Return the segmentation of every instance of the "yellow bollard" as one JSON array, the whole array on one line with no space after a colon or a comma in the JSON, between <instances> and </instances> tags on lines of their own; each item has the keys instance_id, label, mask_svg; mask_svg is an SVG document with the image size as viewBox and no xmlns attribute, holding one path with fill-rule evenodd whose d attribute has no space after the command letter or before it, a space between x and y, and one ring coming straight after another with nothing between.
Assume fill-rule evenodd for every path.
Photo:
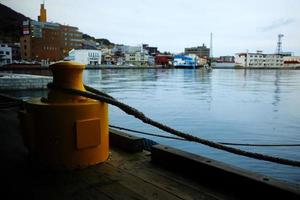
<instances>
[{"instance_id":1,"label":"yellow bollard","mask_svg":"<svg viewBox=\"0 0 300 200\"><path fill-rule=\"evenodd\" d=\"M22 123L24 131L24 140L35 161L42 165L55 169L67 169L80 168L106 161L109 155L108 116L108 104L83 97L68 94L54 90L50 90L46 99L37 98L28 100L25 106L25 111L23 112ZM53 74L53 84L60 86L85 91L83 84L82 77L84 66L78 63L72 62L62 62L49 66Z\"/></svg>"}]
</instances>

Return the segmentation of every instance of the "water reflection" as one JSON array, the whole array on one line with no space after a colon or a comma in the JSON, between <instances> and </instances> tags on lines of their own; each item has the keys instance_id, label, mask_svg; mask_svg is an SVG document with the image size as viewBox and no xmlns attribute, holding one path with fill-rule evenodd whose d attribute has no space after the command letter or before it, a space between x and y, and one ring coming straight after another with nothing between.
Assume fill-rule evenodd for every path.
<instances>
[{"instance_id":1,"label":"water reflection","mask_svg":"<svg viewBox=\"0 0 300 200\"><path fill-rule=\"evenodd\" d=\"M278 104L280 101L280 83L279 85L280 81L280 72L278 69L275 73L275 79L274 84L275 88L274 93L274 100L272 104L273 106L274 104L274 108L273 110L274 112L278 112L278 106L279 108Z\"/></svg>"}]
</instances>

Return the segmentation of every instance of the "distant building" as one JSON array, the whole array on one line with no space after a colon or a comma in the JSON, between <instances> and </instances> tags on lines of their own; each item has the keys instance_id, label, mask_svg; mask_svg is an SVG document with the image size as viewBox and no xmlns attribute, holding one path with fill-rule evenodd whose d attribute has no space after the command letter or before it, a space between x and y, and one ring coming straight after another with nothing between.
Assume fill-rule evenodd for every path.
<instances>
[{"instance_id":1,"label":"distant building","mask_svg":"<svg viewBox=\"0 0 300 200\"><path fill-rule=\"evenodd\" d=\"M230 63L234 63L235 61L235 60L234 56L219 56L221 57L217 60L220 62Z\"/></svg>"},{"instance_id":2,"label":"distant building","mask_svg":"<svg viewBox=\"0 0 300 200\"><path fill-rule=\"evenodd\" d=\"M82 42L82 49L98 49L100 45L99 44L99 43L93 40L89 40L83 39Z\"/></svg>"},{"instance_id":3,"label":"distant building","mask_svg":"<svg viewBox=\"0 0 300 200\"><path fill-rule=\"evenodd\" d=\"M20 43L21 57L22 59L32 61L32 60L39 61L47 60L48 61L55 61L62 60L66 56L71 49L77 48L81 48L82 44L82 33L78 31L78 28L76 27L66 25L62 25L58 23L47 22L46 11L43 4L41 3L40 16L38 17L39 21L31 20L27 20L23 22L23 26L22 35L20 39Z\"/></svg>"},{"instance_id":4,"label":"distant building","mask_svg":"<svg viewBox=\"0 0 300 200\"><path fill-rule=\"evenodd\" d=\"M171 55L158 54L160 55L156 55L155 60L155 64L157 65L168 66L172 64L172 62L173 56Z\"/></svg>"},{"instance_id":5,"label":"distant building","mask_svg":"<svg viewBox=\"0 0 300 200\"><path fill-rule=\"evenodd\" d=\"M81 49L82 47L82 33L78 31L78 28L73 26L65 25L60 25L59 30L60 28L60 38L61 42L60 44L62 49L63 57L66 56L71 49Z\"/></svg>"},{"instance_id":6,"label":"distant building","mask_svg":"<svg viewBox=\"0 0 300 200\"><path fill-rule=\"evenodd\" d=\"M148 55L148 65L150 66L154 66L155 64L155 57L150 55Z\"/></svg>"},{"instance_id":7,"label":"distant building","mask_svg":"<svg viewBox=\"0 0 300 200\"><path fill-rule=\"evenodd\" d=\"M83 64L90 65L97 65L101 64L101 60L102 56L101 55L101 51L99 50L81 49L73 49L69 52L69 56L65 59L68 60L75 61Z\"/></svg>"},{"instance_id":8,"label":"distant building","mask_svg":"<svg viewBox=\"0 0 300 200\"><path fill-rule=\"evenodd\" d=\"M157 47L151 47L147 44L144 44L142 45L143 49L148 51L148 55L152 56L156 56L159 52Z\"/></svg>"},{"instance_id":9,"label":"distant building","mask_svg":"<svg viewBox=\"0 0 300 200\"><path fill-rule=\"evenodd\" d=\"M12 48L12 59L13 61L17 61L21 60L20 44L21 43L12 43L7 45Z\"/></svg>"},{"instance_id":10,"label":"distant building","mask_svg":"<svg viewBox=\"0 0 300 200\"><path fill-rule=\"evenodd\" d=\"M117 44L112 48L111 53L117 55L124 55L128 48L128 46L124 45Z\"/></svg>"},{"instance_id":11,"label":"distant building","mask_svg":"<svg viewBox=\"0 0 300 200\"><path fill-rule=\"evenodd\" d=\"M12 48L7 45L8 44L1 43L0 46L0 66L8 64L11 64L12 62Z\"/></svg>"},{"instance_id":12,"label":"distant building","mask_svg":"<svg viewBox=\"0 0 300 200\"><path fill-rule=\"evenodd\" d=\"M125 54L128 53L140 52L144 51L143 50L141 46L132 46L120 44L115 45L112 49L112 54L114 54L120 56Z\"/></svg>"},{"instance_id":13,"label":"distant building","mask_svg":"<svg viewBox=\"0 0 300 200\"><path fill-rule=\"evenodd\" d=\"M139 46L119 45L115 45L111 51L112 55L112 63L115 64L119 65L126 64L138 66L145 66L150 64L154 62L154 59L149 56L148 51L143 48L143 46Z\"/></svg>"},{"instance_id":14,"label":"distant building","mask_svg":"<svg viewBox=\"0 0 300 200\"><path fill-rule=\"evenodd\" d=\"M285 57L288 56L292 56L293 53L291 52L282 52L279 54Z\"/></svg>"},{"instance_id":15,"label":"distant building","mask_svg":"<svg viewBox=\"0 0 300 200\"><path fill-rule=\"evenodd\" d=\"M300 67L300 56L287 56L283 58L284 63L284 67Z\"/></svg>"},{"instance_id":16,"label":"distant building","mask_svg":"<svg viewBox=\"0 0 300 200\"><path fill-rule=\"evenodd\" d=\"M263 54L262 51L258 51L255 53L237 53L235 56L235 63L237 66L246 67L283 67L284 65L283 59L285 56L281 54Z\"/></svg>"},{"instance_id":17,"label":"distant building","mask_svg":"<svg viewBox=\"0 0 300 200\"><path fill-rule=\"evenodd\" d=\"M205 46L205 44L202 45L202 46L187 48L185 48L185 54L194 54L198 56L200 58L208 58L210 55L210 49Z\"/></svg>"},{"instance_id":18,"label":"distant building","mask_svg":"<svg viewBox=\"0 0 300 200\"><path fill-rule=\"evenodd\" d=\"M40 15L38 17L38 21L41 22L46 22L47 21L47 17L46 10L43 3L42 5L41 3L40 11Z\"/></svg>"},{"instance_id":19,"label":"distant building","mask_svg":"<svg viewBox=\"0 0 300 200\"><path fill-rule=\"evenodd\" d=\"M125 51L125 53L133 53L137 52L148 53L140 46L126 46Z\"/></svg>"},{"instance_id":20,"label":"distant building","mask_svg":"<svg viewBox=\"0 0 300 200\"><path fill-rule=\"evenodd\" d=\"M29 61L42 61L40 60L55 61L62 60L63 56L62 51L63 49L61 44L60 29L59 30L60 25L56 23L40 22L32 20L28 20L23 22L23 34L20 39L21 49L21 59Z\"/></svg>"},{"instance_id":21,"label":"distant building","mask_svg":"<svg viewBox=\"0 0 300 200\"><path fill-rule=\"evenodd\" d=\"M103 47L105 48L101 48L102 55L112 55L112 49L111 48Z\"/></svg>"},{"instance_id":22,"label":"distant building","mask_svg":"<svg viewBox=\"0 0 300 200\"><path fill-rule=\"evenodd\" d=\"M136 66L144 66L148 65L148 56L145 52L139 51L131 51L133 52L129 52L125 54L125 63L128 64Z\"/></svg>"},{"instance_id":23,"label":"distant building","mask_svg":"<svg viewBox=\"0 0 300 200\"><path fill-rule=\"evenodd\" d=\"M120 44L116 44L111 50L108 54L104 55L104 62L108 64L113 64L120 65L127 64L137 66L143 66L154 65L155 63L155 56L158 52L156 47L149 47L149 45L145 44L144 44L140 46L132 46Z\"/></svg>"},{"instance_id":24,"label":"distant building","mask_svg":"<svg viewBox=\"0 0 300 200\"><path fill-rule=\"evenodd\" d=\"M199 66L203 66L207 64L208 63L208 59L206 58L199 58L198 63Z\"/></svg>"}]
</instances>

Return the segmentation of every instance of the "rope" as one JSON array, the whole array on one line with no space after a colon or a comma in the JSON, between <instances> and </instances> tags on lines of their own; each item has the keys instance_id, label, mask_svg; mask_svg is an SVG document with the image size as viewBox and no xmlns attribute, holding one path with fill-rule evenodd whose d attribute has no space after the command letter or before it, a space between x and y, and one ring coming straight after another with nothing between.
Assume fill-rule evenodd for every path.
<instances>
[{"instance_id":1,"label":"rope","mask_svg":"<svg viewBox=\"0 0 300 200\"><path fill-rule=\"evenodd\" d=\"M145 135L158 137L162 138L173 139L177 140L188 141L185 139L176 137L168 136L157 134L150 133L139 131L126 128L116 126L112 125L109 125L109 127L114 128L121 130L129 131L132 132L141 134Z\"/></svg>"},{"instance_id":2,"label":"rope","mask_svg":"<svg viewBox=\"0 0 300 200\"><path fill-rule=\"evenodd\" d=\"M258 144L240 143L235 143L221 142L217 142L217 143L226 145L235 146L247 146L264 147L289 147L300 146L300 144ZM145 135L153 136L163 138L179 140L183 141L187 141L186 139L175 137L162 135L160 134L156 134L140 131L135 130L126 128L113 125L109 125L109 127L114 128L121 130L130 131L130 132L137 133Z\"/></svg>"},{"instance_id":3,"label":"rope","mask_svg":"<svg viewBox=\"0 0 300 200\"><path fill-rule=\"evenodd\" d=\"M231 147L226 146L222 144L217 143L188 134L174 129L170 127L146 117L144 114L136 109L129 106L107 95L102 95L95 93L87 92L74 89L70 88L65 88L57 86L52 83L50 83L47 85L49 89L53 89L65 92L72 95L77 95L101 101L115 106L119 108L126 113L133 116L138 119L145 123L153 126L160 129L177 136L184 138L189 141L193 141L198 143L235 154L266 161L274 162L277 163L287 165L300 167L300 161L286 159L284 158L275 157L258 153L255 153ZM87 86L87 90L89 89ZM96 89L90 90L92 91Z\"/></svg>"},{"instance_id":4,"label":"rope","mask_svg":"<svg viewBox=\"0 0 300 200\"><path fill-rule=\"evenodd\" d=\"M262 147L299 147L300 145L300 144L257 144L241 143L232 143L220 142L220 144L235 146L247 146Z\"/></svg>"}]
</instances>

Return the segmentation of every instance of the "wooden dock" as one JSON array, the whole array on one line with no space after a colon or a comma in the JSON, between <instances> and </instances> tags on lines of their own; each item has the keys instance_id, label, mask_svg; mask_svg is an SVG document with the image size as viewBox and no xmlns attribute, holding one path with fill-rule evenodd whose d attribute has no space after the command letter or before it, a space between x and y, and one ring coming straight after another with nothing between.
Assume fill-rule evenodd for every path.
<instances>
[{"instance_id":1,"label":"wooden dock","mask_svg":"<svg viewBox=\"0 0 300 200\"><path fill-rule=\"evenodd\" d=\"M83 169L70 171L50 171L40 170L32 166L26 149L22 142L18 117L18 107L10 103L8 107L2 106L0 110L0 152L1 166L0 171L1 185L1 199L8 199L20 198L25 199L101 199L105 200L130 199L160 199L164 200L193 199L211 200L216 199L259 199L276 197L280 199L299 199L299 188L292 187L275 180L263 180L261 176L246 172L213 160L160 145L154 146L152 152L143 150L141 144L142 138L128 135L119 131L111 130L111 143L110 156L107 162Z\"/></svg>"}]
</instances>

